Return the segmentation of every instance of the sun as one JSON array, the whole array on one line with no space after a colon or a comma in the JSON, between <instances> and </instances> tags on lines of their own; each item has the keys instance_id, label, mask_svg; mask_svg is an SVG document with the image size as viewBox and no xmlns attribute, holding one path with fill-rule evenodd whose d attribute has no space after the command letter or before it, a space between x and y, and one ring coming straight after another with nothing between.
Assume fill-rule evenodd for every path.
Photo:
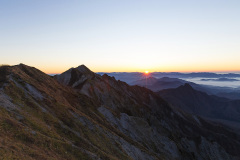
<instances>
[{"instance_id":1,"label":"sun","mask_svg":"<svg viewBox=\"0 0 240 160\"><path fill-rule=\"evenodd\" d=\"M145 71L145 74L148 74L149 72L150 71Z\"/></svg>"}]
</instances>

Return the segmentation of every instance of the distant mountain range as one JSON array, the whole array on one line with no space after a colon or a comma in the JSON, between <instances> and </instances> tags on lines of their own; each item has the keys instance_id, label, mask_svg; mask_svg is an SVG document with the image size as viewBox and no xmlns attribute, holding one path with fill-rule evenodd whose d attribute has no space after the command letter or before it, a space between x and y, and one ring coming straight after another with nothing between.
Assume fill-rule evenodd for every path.
<instances>
[{"instance_id":1,"label":"distant mountain range","mask_svg":"<svg viewBox=\"0 0 240 160\"><path fill-rule=\"evenodd\" d=\"M110 73L106 73L107 74L110 76L114 76L117 80L121 80L127 82L127 83L131 83L138 80L142 79L146 77L150 77L161 78L165 77L174 78L204 78L240 78L240 74L238 73L228 73L224 74L207 72L186 73L174 72L151 72L151 74L149 76L144 74L140 72L112 72ZM98 74L102 75L106 72L100 72Z\"/></svg>"},{"instance_id":2,"label":"distant mountain range","mask_svg":"<svg viewBox=\"0 0 240 160\"><path fill-rule=\"evenodd\" d=\"M163 90L158 92L158 94L170 103L175 107L179 108L189 113L213 119L222 120L224 122L228 121L229 123L227 124L232 124L230 123L231 121L233 125L234 124L238 123L238 129L240 129L240 100L230 100L225 98L221 98L216 96L212 96L200 91L195 90L191 85L187 84L184 85L179 87L175 89L169 89Z\"/></svg>"},{"instance_id":3,"label":"distant mountain range","mask_svg":"<svg viewBox=\"0 0 240 160\"><path fill-rule=\"evenodd\" d=\"M201 85L191 82L177 78L171 78L167 77L159 78L150 77L148 78L147 78L135 81L129 84L132 85L137 85L145 87L155 92L160 91L164 89L176 88L186 83L190 84L193 88L199 91L205 92L211 95L215 95L231 99L240 99L240 92L239 90L235 91L236 90L228 87L219 87L207 85Z\"/></svg>"},{"instance_id":4,"label":"distant mountain range","mask_svg":"<svg viewBox=\"0 0 240 160\"><path fill-rule=\"evenodd\" d=\"M100 75L93 72L84 65L75 68L71 68L62 74L52 77L33 67L22 64L14 66L0 66L0 155L2 159L57 159L61 160L68 159L86 159L105 160L109 159L136 160L167 160L171 159L180 160L200 160L204 159L219 160L231 160L240 158L240 136L238 132L219 123L201 117L193 114L205 115L212 118L218 117L230 120L238 121L239 108L234 106L239 101L233 102L223 99L213 98L201 92L196 91L187 85L178 88L175 96L175 91L165 91L164 97L168 100L166 101L160 95L163 93L156 93L144 87L138 86L131 86L106 74ZM218 106L212 106L215 102Z\"/></svg>"},{"instance_id":5,"label":"distant mountain range","mask_svg":"<svg viewBox=\"0 0 240 160\"><path fill-rule=\"evenodd\" d=\"M197 88L201 87L201 86L191 82L186 81L181 79L175 78L171 78L167 77L159 78L160 79L151 77L147 78L135 81L129 84L132 85L136 85L143 86L152 90L153 91L159 91L164 89L175 88L176 88L186 83L190 83L193 86Z\"/></svg>"}]
</instances>

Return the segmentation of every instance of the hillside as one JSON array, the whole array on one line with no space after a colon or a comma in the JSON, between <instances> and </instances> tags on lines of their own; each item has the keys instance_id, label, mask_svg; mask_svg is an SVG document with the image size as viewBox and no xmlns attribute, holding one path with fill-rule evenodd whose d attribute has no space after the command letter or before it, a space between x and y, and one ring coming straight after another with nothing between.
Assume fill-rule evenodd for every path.
<instances>
[{"instance_id":1,"label":"hillside","mask_svg":"<svg viewBox=\"0 0 240 160\"><path fill-rule=\"evenodd\" d=\"M240 159L240 138L238 134L224 128L220 125L209 122L199 117L188 114L180 110L173 109L168 103L155 93L143 87L135 86L130 86L124 82L118 81L113 77L106 75L101 76L94 73L85 66L80 66L76 68L72 68L60 75L52 77L42 72L35 68L21 64L16 66L4 66L0 67L0 125L0 155L6 159L122 159L200 159Z\"/></svg>"},{"instance_id":2,"label":"hillside","mask_svg":"<svg viewBox=\"0 0 240 160\"><path fill-rule=\"evenodd\" d=\"M240 100L232 100L211 95L209 95L206 93L193 89L189 84L185 84L185 85L179 87L175 89L169 89L158 92L158 94L174 106L183 110L186 112L193 114L198 115L209 118L216 119L225 120L229 121L240 122Z\"/></svg>"}]
</instances>

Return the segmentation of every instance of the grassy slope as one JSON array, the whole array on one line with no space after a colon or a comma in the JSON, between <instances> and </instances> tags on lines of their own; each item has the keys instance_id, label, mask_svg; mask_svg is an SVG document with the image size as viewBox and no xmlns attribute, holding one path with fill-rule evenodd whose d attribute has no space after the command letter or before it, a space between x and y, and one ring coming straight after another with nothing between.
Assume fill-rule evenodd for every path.
<instances>
[{"instance_id":1,"label":"grassy slope","mask_svg":"<svg viewBox=\"0 0 240 160\"><path fill-rule=\"evenodd\" d=\"M9 111L1 107L0 119L1 141L0 155L8 159L12 159L16 157L23 159L88 159L92 152L96 156L105 159L129 159L129 157L123 152L121 147L113 143L104 133L96 127L92 129L86 127L75 117L70 113L74 113L80 117L85 117L95 126L99 126L108 132L115 134L113 128L100 116L95 113L96 111L97 104L89 99L89 98L74 91L70 88L62 86L51 77L33 68L22 65L14 67L8 68L9 73L11 73L11 79L4 88L4 92L12 99L13 104L16 104L17 108ZM40 100L30 94L25 86L26 82L38 90L44 96L43 100Z\"/></svg>"}]
</instances>

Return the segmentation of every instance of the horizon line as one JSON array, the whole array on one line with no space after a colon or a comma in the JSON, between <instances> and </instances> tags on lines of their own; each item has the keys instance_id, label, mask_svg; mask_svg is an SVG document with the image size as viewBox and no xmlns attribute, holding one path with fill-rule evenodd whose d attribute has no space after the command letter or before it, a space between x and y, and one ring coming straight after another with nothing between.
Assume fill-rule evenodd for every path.
<instances>
[{"instance_id":1,"label":"horizon line","mask_svg":"<svg viewBox=\"0 0 240 160\"><path fill-rule=\"evenodd\" d=\"M185 74L192 73L209 73L224 74L240 74L240 70L236 71L156 71L150 72L149 70L149 73L187 73ZM97 73L143 73L146 71L130 71L132 72L126 71L120 71L106 72L102 71L96 72L92 71L92 72ZM43 72L50 75L54 75L61 74L64 72L66 71L64 71L60 73L51 73Z\"/></svg>"},{"instance_id":2,"label":"horizon line","mask_svg":"<svg viewBox=\"0 0 240 160\"><path fill-rule=\"evenodd\" d=\"M96 71L92 70L89 68L92 72L99 73L144 73L145 71L149 71L149 73L187 73L208 73L225 74L233 73L236 74L240 74L240 69L234 70L202 70L198 70L186 71L187 70L180 71L182 70L177 71L171 70L173 71L156 71L151 71L151 69L147 69L147 67L145 70L141 69L141 71ZM69 67L69 68L62 71L58 70L60 71L54 72L50 71L50 72L45 70L49 70L47 68L43 68L38 66L39 67L35 66L29 65L28 66L36 68L47 74L52 75L60 74L66 71L71 68L76 68L74 67ZM13 66L22 64L27 65L23 63L14 64L14 65L4 63L3 62L0 66L5 66L5 65L9 66ZM88 68L86 65L82 64L83 65L87 67ZM56 70L56 67L55 68Z\"/></svg>"}]
</instances>

